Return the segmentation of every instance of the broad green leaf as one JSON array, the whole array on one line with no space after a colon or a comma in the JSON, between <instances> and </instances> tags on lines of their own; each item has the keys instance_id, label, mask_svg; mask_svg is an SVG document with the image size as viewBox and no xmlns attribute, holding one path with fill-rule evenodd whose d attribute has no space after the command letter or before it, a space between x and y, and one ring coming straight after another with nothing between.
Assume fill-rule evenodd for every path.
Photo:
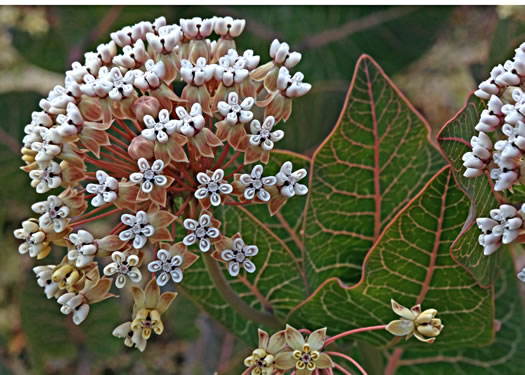
<instances>
[{"instance_id":1,"label":"broad green leaf","mask_svg":"<svg viewBox=\"0 0 525 375\"><path fill-rule=\"evenodd\" d=\"M224 264L219 264L225 277L238 295L253 308L260 311L271 310L278 318L283 319L289 311L306 298L304 280L299 265L299 261L278 235L270 230L263 222L245 209L239 206L224 206L224 208L214 211L214 216L222 222L221 231L223 235L232 236L239 231L246 244L257 244L260 253L251 259L256 266L256 271L252 274L241 272L241 277L234 278L229 275ZM192 267L185 271L184 280L180 286L183 291L191 297L194 302L238 336L253 344L256 343L258 324L247 320L238 313L226 302L213 283L201 257Z\"/></svg>"},{"instance_id":2,"label":"broad green leaf","mask_svg":"<svg viewBox=\"0 0 525 375\"><path fill-rule=\"evenodd\" d=\"M310 188L305 227L305 263L307 279L312 288L316 288L328 277L338 277L348 284L354 284L359 280L364 257L384 228L435 172L445 164L439 152L429 143L429 129L427 124L406 100L371 57L364 56L359 59L345 105L339 120L331 134L314 154L310 178Z\"/></svg>"},{"instance_id":3,"label":"broad green leaf","mask_svg":"<svg viewBox=\"0 0 525 375\"><path fill-rule=\"evenodd\" d=\"M525 344L525 338L522 334L525 330L525 317L519 296L520 290L518 286L519 282L515 275L514 264L510 256L506 254L503 267L499 270L501 275L496 282L494 290L496 311L495 318L501 324L501 328L495 334L495 339L493 343L481 348L472 348L461 350L438 350L434 353L420 353L409 350L403 352L396 363L397 370L396 374L406 375L413 374L443 375L454 374L518 374L523 373L523 348Z\"/></svg>"},{"instance_id":4,"label":"broad green leaf","mask_svg":"<svg viewBox=\"0 0 525 375\"><path fill-rule=\"evenodd\" d=\"M499 207L492 191L488 176L481 176L477 178L467 178L463 176L464 170L462 156L471 149L470 144L471 137L478 134L475 128L481 113L485 108L485 102L475 96L471 95L463 109L450 121L444 126L438 136L438 140L443 152L451 165L454 175L459 187L471 198L472 202L471 212L466 221L465 225L458 238L451 247L451 253L458 263L464 266L482 286L489 286L496 277L501 262L503 251L499 251L489 256L483 255L483 248L478 242L479 230L475 224L476 217L488 217L491 209Z\"/></svg>"},{"instance_id":5,"label":"broad green leaf","mask_svg":"<svg viewBox=\"0 0 525 375\"><path fill-rule=\"evenodd\" d=\"M338 278L330 278L321 285L306 302L293 311L288 318L291 324L311 329L327 326L331 335L361 327L385 324L398 318L391 309L390 302L391 297L408 308L420 302L423 309L436 308L445 327L433 346L424 344L413 338L407 341L398 339L383 330L353 335L353 339L366 341L378 346L390 346L396 344L402 347L414 347L420 350L450 349L488 344L493 339L493 312L492 289L478 287L473 277L450 257L449 249L462 227L469 210L469 198L456 186L450 166L440 171L389 225L368 254L363 269L363 277L357 286L347 287Z\"/></svg>"},{"instance_id":6,"label":"broad green leaf","mask_svg":"<svg viewBox=\"0 0 525 375\"><path fill-rule=\"evenodd\" d=\"M55 300L47 300L42 290L38 285L32 271L27 271L27 276L20 297L20 310L22 326L27 339L33 364L36 368L40 368L47 358L71 358L75 356L77 352L77 348L70 334L70 325L73 325L69 318L60 313L60 308Z\"/></svg>"}]
</instances>

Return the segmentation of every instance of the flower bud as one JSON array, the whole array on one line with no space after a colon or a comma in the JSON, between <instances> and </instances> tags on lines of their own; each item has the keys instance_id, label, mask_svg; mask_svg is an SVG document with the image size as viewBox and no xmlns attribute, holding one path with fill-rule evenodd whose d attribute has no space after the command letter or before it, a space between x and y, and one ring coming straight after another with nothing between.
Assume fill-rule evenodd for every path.
<instances>
[{"instance_id":1,"label":"flower bud","mask_svg":"<svg viewBox=\"0 0 525 375\"><path fill-rule=\"evenodd\" d=\"M132 140L130 145L128 148L128 152L131 157L137 160L141 158L150 159L154 157L154 143L146 139L141 135L139 135Z\"/></svg>"},{"instance_id":2,"label":"flower bud","mask_svg":"<svg viewBox=\"0 0 525 375\"><path fill-rule=\"evenodd\" d=\"M144 116L149 115L155 118L157 117L160 110L160 102L155 97L149 96L142 96L134 102L132 106L132 110L135 115L136 119L143 120Z\"/></svg>"}]
</instances>

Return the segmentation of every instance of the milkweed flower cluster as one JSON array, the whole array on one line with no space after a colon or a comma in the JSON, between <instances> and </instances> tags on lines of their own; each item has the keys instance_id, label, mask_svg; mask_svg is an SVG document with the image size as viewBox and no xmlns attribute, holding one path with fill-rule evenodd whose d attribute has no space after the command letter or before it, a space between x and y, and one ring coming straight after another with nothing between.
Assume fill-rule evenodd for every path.
<instances>
[{"instance_id":1,"label":"milkweed flower cluster","mask_svg":"<svg viewBox=\"0 0 525 375\"><path fill-rule=\"evenodd\" d=\"M284 137L283 125L291 115L293 98L305 95L311 88L300 72L291 72L301 60L301 53L290 51L288 44L275 40L270 47L271 62L259 67L260 59L252 50L238 51L235 40L243 31L246 21L227 17L181 19L179 24L168 25L163 16L152 22L140 22L111 33L111 40L84 55L84 62L74 62L66 73L64 83L55 87L40 103L24 130L22 157L33 186L39 194L51 194L31 206L36 216L23 222L14 236L21 240L19 252L41 260L61 247L68 250L59 265L48 264L35 267L34 272L47 297L56 299L63 314L72 314L74 323L79 324L87 318L91 304L117 295L109 293L113 280L117 291L131 289L135 302L131 319L114 330L113 334L124 339L126 345L144 350L152 332L161 335L163 328L161 317L175 297L175 293L159 291L166 284L183 282L185 270L197 260L198 254L210 252L214 258L223 263L232 277L256 270L257 254L268 250L244 241L241 233L223 233L213 211L227 205L266 204L273 215L291 198L308 193L307 187L299 182L306 176L306 169L294 170L291 162L285 162L275 176L263 171L275 144ZM94 236L88 225L103 219L113 226L104 237ZM176 225L188 233L176 239ZM150 273L152 277L144 290L140 287Z\"/></svg>"},{"instance_id":2,"label":"milkweed flower cluster","mask_svg":"<svg viewBox=\"0 0 525 375\"><path fill-rule=\"evenodd\" d=\"M473 136L470 142L472 149L463 155L463 164L465 168L464 176L469 178L478 177L487 173L493 181L494 190L497 192L508 191L513 194L515 188L523 183L525 174L522 170L525 151L525 80L525 42L516 49L514 58L493 68L488 79L480 83L475 95L487 101L487 107L481 114L475 129L479 132L477 136ZM508 244L518 240L523 231L525 213L522 207L505 204L490 211L490 217L483 217L477 218L476 222L481 232L479 236L479 242L487 256L493 254L501 245Z\"/></svg>"}]
</instances>

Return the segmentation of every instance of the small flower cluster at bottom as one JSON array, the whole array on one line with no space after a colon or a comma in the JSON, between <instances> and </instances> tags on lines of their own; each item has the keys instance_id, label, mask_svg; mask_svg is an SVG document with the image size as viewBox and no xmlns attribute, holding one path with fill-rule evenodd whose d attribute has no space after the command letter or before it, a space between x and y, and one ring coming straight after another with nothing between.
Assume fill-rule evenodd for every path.
<instances>
[{"instance_id":1,"label":"small flower cluster at bottom","mask_svg":"<svg viewBox=\"0 0 525 375\"><path fill-rule=\"evenodd\" d=\"M306 329L298 330L287 324L286 329L275 333L270 337L264 330L258 329L259 342L258 347L244 360L244 364L247 368L241 375L271 375L275 373L284 374L287 370L296 375L325 374L333 374L331 368L335 367L343 372L348 373L341 365L334 363L331 356L342 358L347 360L360 369L362 373L366 374L357 362L345 354L326 350L329 345L341 338L357 333L384 329L396 336L404 336L408 339L413 336L425 343L429 344L433 343L444 327L440 319L436 318L437 310L429 309L422 311L420 303L409 309L391 299L392 310L402 318L394 320L388 324L359 328L344 332L330 338L326 336L327 328L318 329L313 332L305 339L300 331L310 332Z\"/></svg>"}]
</instances>

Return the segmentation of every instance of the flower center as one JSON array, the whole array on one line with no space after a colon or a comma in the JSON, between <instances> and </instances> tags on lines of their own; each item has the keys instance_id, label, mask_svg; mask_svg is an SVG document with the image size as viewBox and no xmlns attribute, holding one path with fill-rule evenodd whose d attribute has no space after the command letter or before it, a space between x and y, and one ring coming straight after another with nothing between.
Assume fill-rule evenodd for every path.
<instances>
[{"instance_id":1,"label":"flower center","mask_svg":"<svg viewBox=\"0 0 525 375\"><path fill-rule=\"evenodd\" d=\"M261 189L263 185L261 180L259 179L255 180L253 180L252 184L255 189L259 190Z\"/></svg>"},{"instance_id":2,"label":"flower center","mask_svg":"<svg viewBox=\"0 0 525 375\"><path fill-rule=\"evenodd\" d=\"M269 138L270 136L270 131L266 129L261 129L259 133L259 135L263 138Z\"/></svg>"},{"instance_id":3,"label":"flower center","mask_svg":"<svg viewBox=\"0 0 525 375\"><path fill-rule=\"evenodd\" d=\"M208 191L214 193L212 192L216 192L219 188L219 184L215 182L211 182L210 184L209 182L207 189L208 187Z\"/></svg>"},{"instance_id":4,"label":"flower center","mask_svg":"<svg viewBox=\"0 0 525 375\"><path fill-rule=\"evenodd\" d=\"M310 362L312 359L312 357L310 353L303 353L302 357L301 355L301 360L306 363Z\"/></svg>"},{"instance_id":5,"label":"flower center","mask_svg":"<svg viewBox=\"0 0 525 375\"><path fill-rule=\"evenodd\" d=\"M151 170L146 170L144 173L144 178L147 180L153 180L155 175L155 173Z\"/></svg>"},{"instance_id":6,"label":"flower center","mask_svg":"<svg viewBox=\"0 0 525 375\"><path fill-rule=\"evenodd\" d=\"M202 238L206 236L206 230L203 228L202 227L198 228L195 232L195 233L198 238Z\"/></svg>"},{"instance_id":7,"label":"flower center","mask_svg":"<svg viewBox=\"0 0 525 375\"><path fill-rule=\"evenodd\" d=\"M141 233L142 230L142 226L139 224L135 224L132 228L133 233L137 234Z\"/></svg>"},{"instance_id":8,"label":"flower center","mask_svg":"<svg viewBox=\"0 0 525 375\"><path fill-rule=\"evenodd\" d=\"M238 252L235 256L236 261L240 263L244 261L246 257L245 256L243 252Z\"/></svg>"}]
</instances>

